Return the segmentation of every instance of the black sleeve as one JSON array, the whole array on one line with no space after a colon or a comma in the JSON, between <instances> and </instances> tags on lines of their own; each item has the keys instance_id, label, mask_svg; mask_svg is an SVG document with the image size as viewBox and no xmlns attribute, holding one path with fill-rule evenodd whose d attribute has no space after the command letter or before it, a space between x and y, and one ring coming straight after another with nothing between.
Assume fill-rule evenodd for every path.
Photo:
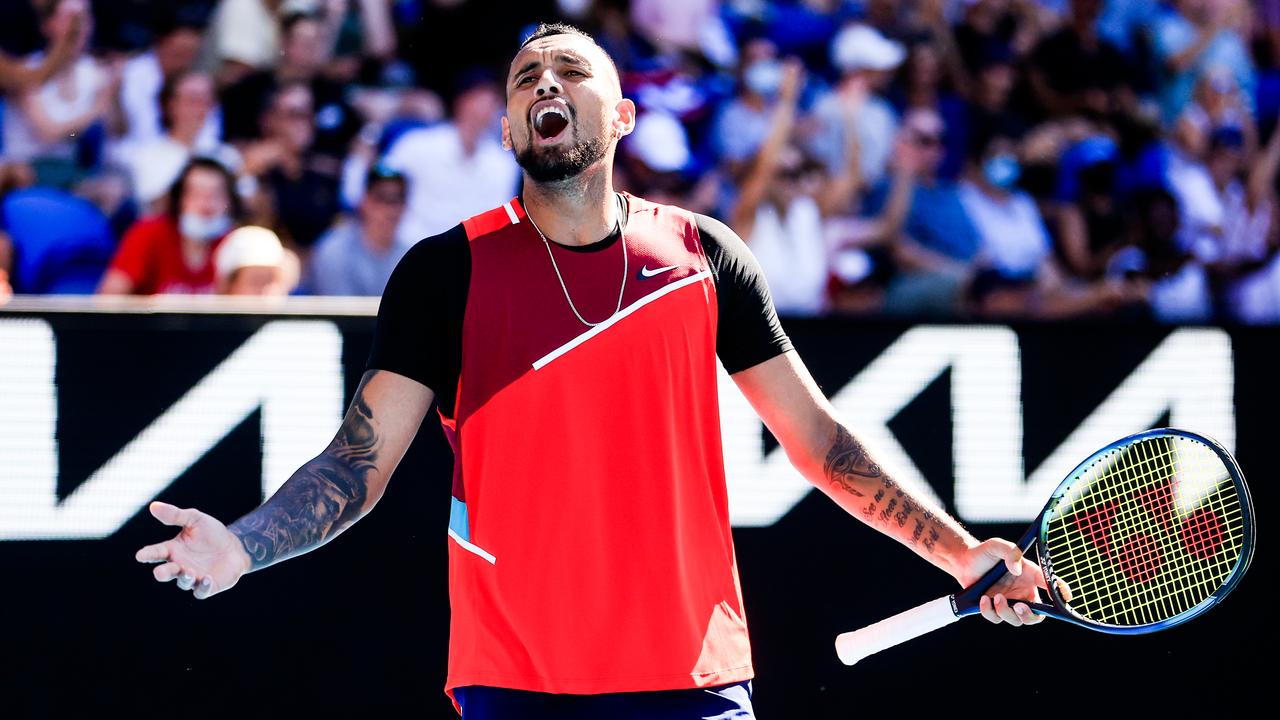
<instances>
[{"instance_id":1,"label":"black sleeve","mask_svg":"<svg viewBox=\"0 0 1280 720\"><path fill-rule=\"evenodd\" d=\"M729 374L744 370L791 350L792 344L780 324L761 268L743 241L728 227L718 220L697 213L696 224L715 281L718 301L717 354Z\"/></svg>"},{"instance_id":2,"label":"black sleeve","mask_svg":"<svg viewBox=\"0 0 1280 720\"><path fill-rule=\"evenodd\" d=\"M462 325L471 272L469 241L461 224L446 232L420 241L407 252L392 273L381 300L372 348L366 369L387 370L417 381L434 391L441 411L448 416L453 417L461 359Z\"/></svg>"}]
</instances>

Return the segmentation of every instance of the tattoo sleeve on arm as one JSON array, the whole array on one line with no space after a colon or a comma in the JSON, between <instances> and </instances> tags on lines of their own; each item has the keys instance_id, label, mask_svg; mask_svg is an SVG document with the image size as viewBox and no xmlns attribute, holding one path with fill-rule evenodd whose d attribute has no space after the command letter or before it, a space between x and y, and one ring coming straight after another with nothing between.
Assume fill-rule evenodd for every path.
<instances>
[{"instance_id":1,"label":"tattoo sleeve on arm","mask_svg":"<svg viewBox=\"0 0 1280 720\"><path fill-rule=\"evenodd\" d=\"M371 409L364 399L362 385L357 391L351 407L337 436L325 451L304 465L263 505L234 523L228 528L239 537L245 550L252 559L252 569L258 569L321 545L347 528L363 514L368 495L369 477L376 469L379 441Z\"/></svg>"},{"instance_id":2,"label":"tattoo sleeve on arm","mask_svg":"<svg viewBox=\"0 0 1280 720\"><path fill-rule=\"evenodd\" d=\"M870 455L866 448L842 424L836 424L834 440L824 462L824 476L830 485L833 497L843 506L859 515L868 524L898 539L909 546L926 554L933 554L941 534L949 531L946 521L925 506L922 500L910 496ZM839 498L841 491L851 497Z\"/></svg>"}]
</instances>

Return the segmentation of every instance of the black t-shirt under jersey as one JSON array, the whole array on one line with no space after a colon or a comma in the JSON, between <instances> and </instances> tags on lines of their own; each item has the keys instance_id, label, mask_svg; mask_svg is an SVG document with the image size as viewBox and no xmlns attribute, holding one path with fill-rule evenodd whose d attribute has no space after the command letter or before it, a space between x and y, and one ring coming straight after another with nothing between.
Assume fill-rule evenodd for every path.
<instances>
[{"instance_id":1,"label":"black t-shirt under jersey","mask_svg":"<svg viewBox=\"0 0 1280 720\"><path fill-rule=\"evenodd\" d=\"M458 379L461 369L462 330L471 273L469 241L462 225L417 243L398 264L384 291L368 368L392 371L421 383L434 391L442 413L453 417ZM722 222L703 215L695 215L696 224L716 287L718 307L717 355L729 374L744 370L793 349L780 324L760 267L744 242ZM620 237L617 231L605 239L583 246L558 246L575 252L598 252L610 248Z\"/></svg>"}]
</instances>

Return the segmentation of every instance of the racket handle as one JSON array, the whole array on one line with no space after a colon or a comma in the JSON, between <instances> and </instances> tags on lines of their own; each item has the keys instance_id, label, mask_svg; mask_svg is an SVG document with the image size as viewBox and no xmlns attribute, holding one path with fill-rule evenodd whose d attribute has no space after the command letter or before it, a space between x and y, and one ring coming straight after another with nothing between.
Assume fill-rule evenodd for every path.
<instances>
[{"instance_id":1,"label":"racket handle","mask_svg":"<svg viewBox=\"0 0 1280 720\"><path fill-rule=\"evenodd\" d=\"M952 609L951 596L945 596L858 630L841 634L836 638L835 645L838 656L844 664L851 665L868 656L951 624L959 619Z\"/></svg>"}]
</instances>

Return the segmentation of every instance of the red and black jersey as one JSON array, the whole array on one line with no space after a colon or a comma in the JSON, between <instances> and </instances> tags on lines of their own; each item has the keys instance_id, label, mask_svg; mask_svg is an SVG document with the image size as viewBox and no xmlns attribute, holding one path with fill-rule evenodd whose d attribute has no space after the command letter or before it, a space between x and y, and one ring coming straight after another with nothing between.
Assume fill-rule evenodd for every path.
<instances>
[{"instance_id":1,"label":"red and black jersey","mask_svg":"<svg viewBox=\"0 0 1280 720\"><path fill-rule=\"evenodd\" d=\"M623 233L582 248L544 242L517 200L466 221L455 230L417 244L400 263L384 294L370 367L399 373L433 388L455 457L450 528L451 636L447 690L468 684L548 692L582 694L687 688L738 682L752 677L750 650L729 522L718 411L716 355L732 374L791 349L775 315L758 266L741 241L719 222L687 211L626 196Z\"/></svg>"}]
</instances>

